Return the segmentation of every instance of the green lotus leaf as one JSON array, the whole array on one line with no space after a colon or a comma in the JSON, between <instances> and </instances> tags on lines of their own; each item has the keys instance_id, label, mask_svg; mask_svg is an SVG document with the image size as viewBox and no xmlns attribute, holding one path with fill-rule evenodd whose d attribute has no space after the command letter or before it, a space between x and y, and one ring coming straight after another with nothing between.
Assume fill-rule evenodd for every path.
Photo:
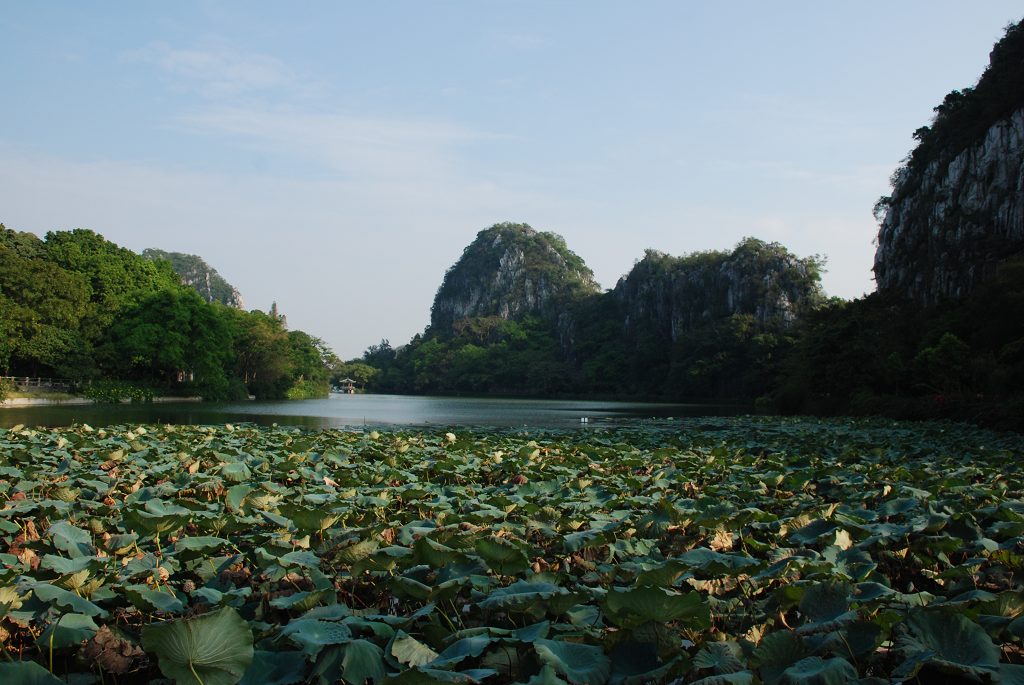
<instances>
[{"instance_id":1,"label":"green lotus leaf","mask_svg":"<svg viewBox=\"0 0 1024 685\"><path fill-rule=\"evenodd\" d=\"M929 664L941 670L953 672L968 673L986 677L998 666L1000 651L982 627L961 614L942 610L920 610L911 612L904 624L908 632L900 642L901 649L908 659L901 667L901 672L913 673L924 664Z\"/></svg>"},{"instance_id":2,"label":"green lotus leaf","mask_svg":"<svg viewBox=\"0 0 1024 685\"><path fill-rule=\"evenodd\" d=\"M147 625L141 632L141 644L147 653L157 655L160 671L179 685L233 685L241 679L253 660L253 635L248 623L231 608L224 608L198 617Z\"/></svg>"},{"instance_id":3,"label":"green lotus leaf","mask_svg":"<svg viewBox=\"0 0 1024 685\"><path fill-rule=\"evenodd\" d=\"M629 590L611 589L605 596L603 606L605 613L612 622L621 627L635 627L647 621L663 622L680 621L683 626L692 630L702 630L710 627L710 608L698 592L679 593L661 588L651 587L641 587Z\"/></svg>"},{"instance_id":4,"label":"green lotus leaf","mask_svg":"<svg viewBox=\"0 0 1024 685\"><path fill-rule=\"evenodd\" d=\"M72 592L45 582L36 582L30 586L35 596L42 601L50 603L57 607L95 617L104 617L108 614L104 609Z\"/></svg>"},{"instance_id":5,"label":"green lotus leaf","mask_svg":"<svg viewBox=\"0 0 1024 685\"><path fill-rule=\"evenodd\" d=\"M797 544L808 545L813 545L827 536L834 535L835 531L838 527L836 523L822 519L818 519L808 524L789 534L789 539Z\"/></svg>"},{"instance_id":6,"label":"green lotus leaf","mask_svg":"<svg viewBox=\"0 0 1024 685\"><path fill-rule=\"evenodd\" d=\"M740 645L733 641L707 643L697 654L692 663L698 668L712 670L717 674L735 673L747 669Z\"/></svg>"},{"instance_id":7,"label":"green lotus leaf","mask_svg":"<svg viewBox=\"0 0 1024 685\"><path fill-rule=\"evenodd\" d=\"M705 548L697 548L680 554L676 559L687 566L696 568L707 574L718 575L735 575L749 571L752 567L759 566L760 562L751 557L738 554L724 554Z\"/></svg>"},{"instance_id":8,"label":"green lotus leaf","mask_svg":"<svg viewBox=\"0 0 1024 685\"><path fill-rule=\"evenodd\" d=\"M309 656L315 656L325 645L344 644L352 638L351 629L344 623L314 619L293 620L280 631L280 637L287 637L293 642L303 648L303 652Z\"/></svg>"},{"instance_id":9,"label":"green lotus leaf","mask_svg":"<svg viewBox=\"0 0 1024 685\"><path fill-rule=\"evenodd\" d=\"M466 637L456 641L443 650L430 664L431 667L442 668L461 662L467 658L480 656L487 647L493 642L494 638L488 635L481 635L470 637Z\"/></svg>"},{"instance_id":10,"label":"green lotus leaf","mask_svg":"<svg viewBox=\"0 0 1024 685\"><path fill-rule=\"evenodd\" d=\"M225 505L228 511L235 513L243 513L243 507L249 494L255 490L254 486L246 484L238 484L228 488L225 497Z\"/></svg>"},{"instance_id":11,"label":"green lotus leaf","mask_svg":"<svg viewBox=\"0 0 1024 685\"><path fill-rule=\"evenodd\" d=\"M426 535L415 540L413 544L413 551L416 561L440 569L455 563L464 563L468 562L468 557L461 552L433 540Z\"/></svg>"},{"instance_id":12,"label":"green lotus leaf","mask_svg":"<svg viewBox=\"0 0 1024 685\"><path fill-rule=\"evenodd\" d=\"M346 682L364 684L369 679L373 684L384 680L386 674L384 664L384 652L379 646L367 640L361 639L355 639L343 646L344 654L341 664L341 673Z\"/></svg>"},{"instance_id":13,"label":"green lotus leaf","mask_svg":"<svg viewBox=\"0 0 1024 685\"><path fill-rule=\"evenodd\" d=\"M496 671L488 669L473 669L465 671L457 672L421 667L415 667L404 671L397 676L388 678L382 682L386 685L435 685L439 683L446 683L454 685L476 685L485 679L494 676Z\"/></svg>"},{"instance_id":14,"label":"green lotus leaf","mask_svg":"<svg viewBox=\"0 0 1024 685\"><path fill-rule=\"evenodd\" d=\"M49 624L36 640L37 646L41 649L46 650L50 648L61 649L77 645L93 637L100 628L90 616L84 614L70 613L63 614L56 620Z\"/></svg>"},{"instance_id":15,"label":"green lotus leaf","mask_svg":"<svg viewBox=\"0 0 1024 685\"><path fill-rule=\"evenodd\" d=\"M609 655L611 662L611 670L609 682L613 685L641 685L648 683L661 681L667 673L679 664L679 659L673 659L663 663L659 658L656 645L648 642L625 641L616 645Z\"/></svg>"},{"instance_id":16,"label":"green lotus leaf","mask_svg":"<svg viewBox=\"0 0 1024 685\"><path fill-rule=\"evenodd\" d=\"M297 550L285 554L278 558L278 562L283 567L297 566L314 569L319 567L321 561L314 552L303 550Z\"/></svg>"},{"instance_id":17,"label":"green lotus leaf","mask_svg":"<svg viewBox=\"0 0 1024 685\"><path fill-rule=\"evenodd\" d=\"M875 509L880 516L893 516L907 513L919 507L921 502L914 498L897 498L884 502Z\"/></svg>"},{"instance_id":18,"label":"green lotus leaf","mask_svg":"<svg viewBox=\"0 0 1024 685\"><path fill-rule=\"evenodd\" d=\"M794 633L787 631L774 631L765 636L754 651L751 661L754 666L758 667L763 681L768 685L773 685L778 682L785 670L802 660L808 655L808 651L802 638Z\"/></svg>"},{"instance_id":19,"label":"green lotus leaf","mask_svg":"<svg viewBox=\"0 0 1024 685\"><path fill-rule=\"evenodd\" d=\"M427 600L431 595L433 588L412 578L401 576L395 576L390 579L390 585L396 595L402 598L410 598L420 600Z\"/></svg>"},{"instance_id":20,"label":"green lotus leaf","mask_svg":"<svg viewBox=\"0 0 1024 685\"><path fill-rule=\"evenodd\" d=\"M105 549L116 554L123 554L136 545L139 536L134 532L129 534L117 534L111 535L109 539L105 540L103 545Z\"/></svg>"},{"instance_id":21,"label":"green lotus leaf","mask_svg":"<svg viewBox=\"0 0 1024 685\"><path fill-rule=\"evenodd\" d=\"M670 587L674 585L679 577L691 570L691 565L678 560L670 560L657 564L650 568L646 568L637 576L636 583L639 586L645 586Z\"/></svg>"},{"instance_id":22,"label":"green lotus leaf","mask_svg":"<svg viewBox=\"0 0 1024 685\"><path fill-rule=\"evenodd\" d=\"M478 602L478 606L486 610L497 609L520 608L539 600L549 600L557 595L568 594L567 590L553 583L545 582L518 581L508 586L494 590L483 600Z\"/></svg>"},{"instance_id":23,"label":"green lotus leaf","mask_svg":"<svg viewBox=\"0 0 1024 685\"><path fill-rule=\"evenodd\" d=\"M210 536L194 536L181 538L174 543L174 552L177 554L184 551L192 551L206 553L212 552L232 544L227 540L222 538Z\"/></svg>"},{"instance_id":24,"label":"green lotus leaf","mask_svg":"<svg viewBox=\"0 0 1024 685\"><path fill-rule=\"evenodd\" d=\"M78 558L84 556L93 556L96 552L92 542L91 535L88 531L75 527L64 521L60 521L49 526L48 533L53 544L57 549L65 552L72 558Z\"/></svg>"},{"instance_id":25,"label":"green lotus leaf","mask_svg":"<svg viewBox=\"0 0 1024 685\"><path fill-rule=\"evenodd\" d=\"M607 522L602 524L598 524L586 530L563 536L563 548L566 553L573 553L587 548L604 546L614 539L614 531L622 525L618 522Z\"/></svg>"},{"instance_id":26,"label":"green lotus leaf","mask_svg":"<svg viewBox=\"0 0 1024 685\"><path fill-rule=\"evenodd\" d=\"M545 664L539 673L528 680L524 685L568 685L568 682L559 677L555 670L551 665Z\"/></svg>"},{"instance_id":27,"label":"green lotus leaf","mask_svg":"<svg viewBox=\"0 0 1024 685\"><path fill-rule=\"evenodd\" d=\"M299 505L283 504L278 507L278 511L293 522L298 529L305 531L314 532L327 529L341 519L341 513L331 511L323 507L307 507Z\"/></svg>"},{"instance_id":28,"label":"green lotus leaf","mask_svg":"<svg viewBox=\"0 0 1024 685\"><path fill-rule=\"evenodd\" d=\"M125 594L136 607L145 611L152 609L169 613L183 613L186 605L175 595L165 588L153 589L143 585L132 585L125 587Z\"/></svg>"},{"instance_id":29,"label":"green lotus leaf","mask_svg":"<svg viewBox=\"0 0 1024 685\"><path fill-rule=\"evenodd\" d=\"M221 465L219 471L222 477L226 480L236 483L240 483L249 479L253 476L249 467L243 462L226 462Z\"/></svg>"},{"instance_id":30,"label":"green lotus leaf","mask_svg":"<svg viewBox=\"0 0 1024 685\"><path fill-rule=\"evenodd\" d=\"M336 595L334 588L309 592L305 591L296 592L290 595L285 596L281 596L271 600L270 605L279 609L293 609L302 611L306 611L318 605L329 601L335 599Z\"/></svg>"},{"instance_id":31,"label":"green lotus leaf","mask_svg":"<svg viewBox=\"0 0 1024 685\"><path fill-rule=\"evenodd\" d=\"M125 511L125 521L142 530L148 532L158 534L183 527L192 515L192 511L184 507L171 504L156 499L146 500L142 508L132 508Z\"/></svg>"},{"instance_id":32,"label":"green lotus leaf","mask_svg":"<svg viewBox=\"0 0 1024 685\"><path fill-rule=\"evenodd\" d=\"M1004 685L1024 685L1024 665L1000 663L997 670L998 676L998 682Z\"/></svg>"},{"instance_id":33,"label":"green lotus leaf","mask_svg":"<svg viewBox=\"0 0 1024 685\"><path fill-rule=\"evenodd\" d=\"M336 548L333 552L336 559L341 563L350 565L355 564L365 559L375 552L379 547L377 540L371 539L355 542L344 547ZM407 555L409 550L404 550Z\"/></svg>"},{"instance_id":34,"label":"green lotus leaf","mask_svg":"<svg viewBox=\"0 0 1024 685\"><path fill-rule=\"evenodd\" d=\"M807 622L798 632L806 633L821 632L834 629L844 624L856 619L856 613L849 611L852 587L845 583L815 583L806 589L800 601L799 606L801 613L807 617Z\"/></svg>"},{"instance_id":35,"label":"green lotus leaf","mask_svg":"<svg viewBox=\"0 0 1024 685\"><path fill-rule=\"evenodd\" d=\"M15 662L0 662L0 681L6 685L66 685L64 681L54 676L44 667L32 661L17 661Z\"/></svg>"},{"instance_id":36,"label":"green lotus leaf","mask_svg":"<svg viewBox=\"0 0 1024 685\"><path fill-rule=\"evenodd\" d=\"M290 651L274 652L262 650L255 650L252 661L238 685L289 685L306 681L307 662L303 652Z\"/></svg>"},{"instance_id":37,"label":"green lotus leaf","mask_svg":"<svg viewBox=\"0 0 1024 685\"><path fill-rule=\"evenodd\" d=\"M858 675L856 670L846 659L836 658L823 659L819 657L814 656L803 659L786 669L779 680L780 685L843 685L857 679Z\"/></svg>"},{"instance_id":38,"label":"green lotus leaf","mask_svg":"<svg viewBox=\"0 0 1024 685\"><path fill-rule=\"evenodd\" d=\"M98 561L95 557L87 556L83 556L72 559L61 557L54 554L49 554L44 556L40 565L42 568L46 568L52 570L61 575L69 575L79 573L88 569L95 570L102 566L102 562Z\"/></svg>"},{"instance_id":39,"label":"green lotus leaf","mask_svg":"<svg viewBox=\"0 0 1024 685\"><path fill-rule=\"evenodd\" d=\"M601 685L608 680L611 670L611 663L609 658L600 647L589 645L555 640L539 639L532 642L537 656L542 663L550 666L559 674L563 676L571 683L578 685Z\"/></svg>"},{"instance_id":40,"label":"green lotus leaf","mask_svg":"<svg viewBox=\"0 0 1024 685\"><path fill-rule=\"evenodd\" d=\"M475 549L480 556L495 573L502 575L512 575L520 573L529 568L530 563L527 556L520 546L501 538L492 536L475 541Z\"/></svg>"},{"instance_id":41,"label":"green lotus leaf","mask_svg":"<svg viewBox=\"0 0 1024 685\"><path fill-rule=\"evenodd\" d=\"M754 678L752 673L748 671L743 671L739 672L726 674L718 674L706 677L689 683L689 685L752 685Z\"/></svg>"}]
</instances>

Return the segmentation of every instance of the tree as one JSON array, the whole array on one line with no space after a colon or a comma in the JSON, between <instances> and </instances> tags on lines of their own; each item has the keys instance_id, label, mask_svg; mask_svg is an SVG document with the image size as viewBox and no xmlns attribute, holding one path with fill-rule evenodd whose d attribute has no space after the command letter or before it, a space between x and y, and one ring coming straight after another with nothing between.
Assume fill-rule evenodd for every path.
<instances>
[{"instance_id":1,"label":"tree","mask_svg":"<svg viewBox=\"0 0 1024 685\"><path fill-rule=\"evenodd\" d=\"M288 335L279 319L257 310L246 312L235 310L224 310L231 324L234 371L251 393L262 399L283 397L289 385L292 370Z\"/></svg>"},{"instance_id":2,"label":"tree","mask_svg":"<svg viewBox=\"0 0 1024 685\"><path fill-rule=\"evenodd\" d=\"M216 305L207 304L199 294L189 288L178 287L155 294L121 314L111 327L102 347L102 355L114 373L124 378L170 387L186 381L191 382L211 396L222 397L227 387L225 368L231 353L231 332L225 320L217 314Z\"/></svg>"}]
</instances>

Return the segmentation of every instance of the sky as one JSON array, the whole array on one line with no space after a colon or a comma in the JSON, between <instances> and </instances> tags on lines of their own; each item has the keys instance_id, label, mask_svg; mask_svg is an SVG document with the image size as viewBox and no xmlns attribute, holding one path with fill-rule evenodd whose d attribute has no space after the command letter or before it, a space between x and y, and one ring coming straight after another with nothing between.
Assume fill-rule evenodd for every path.
<instances>
[{"instance_id":1,"label":"sky","mask_svg":"<svg viewBox=\"0 0 1024 685\"><path fill-rule=\"evenodd\" d=\"M9 2L0 16L0 224L36 234L87 227L136 252L149 247L200 255L241 291L247 307L268 310L274 301L291 326L324 339L345 359L386 338L396 347L427 326L432 299L447 270L480 230L507 220L560 234L589 265L603 288L613 288L649 247L675 255L710 249L729 250L746 235L779 242L798 255L827 257L827 294L853 299L873 290L874 202L889 191L889 176L913 146L912 131L927 123L946 92L975 84L1005 26L1024 17L1019 1L928 0L833 2L538 1L230 2Z\"/></svg>"}]
</instances>

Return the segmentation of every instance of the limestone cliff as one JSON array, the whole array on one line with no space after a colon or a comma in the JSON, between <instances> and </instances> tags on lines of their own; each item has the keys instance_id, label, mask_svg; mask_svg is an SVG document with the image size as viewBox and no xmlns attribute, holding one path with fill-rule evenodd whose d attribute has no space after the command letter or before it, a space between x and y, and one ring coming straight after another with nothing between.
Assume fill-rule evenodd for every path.
<instances>
[{"instance_id":1,"label":"limestone cliff","mask_svg":"<svg viewBox=\"0 0 1024 685\"><path fill-rule=\"evenodd\" d=\"M1019 24L1010 27L990 55L990 64L975 87L951 92L936 109L935 121L914 133L919 142L905 166L893 174L893 196L881 199L879 208L885 210L879 233L874 269L879 290L926 305L964 297L981 282L992 278L1001 262L1024 251L1024 28Z\"/></svg>"},{"instance_id":2,"label":"limestone cliff","mask_svg":"<svg viewBox=\"0 0 1024 685\"><path fill-rule=\"evenodd\" d=\"M141 253L144 258L152 260L165 260L170 262L174 270L179 276L183 284L193 288L208 302L218 302L239 309L244 309L244 303L238 290L228 283L215 269L211 267L199 256L173 252L168 252L154 248L147 248Z\"/></svg>"},{"instance_id":3,"label":"limestone cliff","mask_svg":"<svg viewBox=\"0 0 1024 685\"><path fill-rule=\"evenodd\" d=\"M626 333L633 334L643 332L674 341L682 334L699 326L737 314L750 315L763 328L780 328L792 323L800 314L821 301L822 295L819 279L820 263L814 258L800 259L779 245L747 237L731 252L712 251L676 258L651 249L617 285L613 292L622 312Z\"/></svg>"},{"instance_id":4,"label":"limestone cliff","mask_svg":"<svg viewBox=\"0 0 1024 685\"><path fill-rule=\"evenodd\" d=\"M431 329L437 333L449 333L458 320L475 317L498 317L506 319L517 319L529 314L554 320L574 298L599 291L592 272L579 257L567 248L563 239L556 234L536 231L525 224L502 223L479 232L475 240L466 248L458 261L448 271L435 297L431 312Z\"/></svg>"}]
</instances>

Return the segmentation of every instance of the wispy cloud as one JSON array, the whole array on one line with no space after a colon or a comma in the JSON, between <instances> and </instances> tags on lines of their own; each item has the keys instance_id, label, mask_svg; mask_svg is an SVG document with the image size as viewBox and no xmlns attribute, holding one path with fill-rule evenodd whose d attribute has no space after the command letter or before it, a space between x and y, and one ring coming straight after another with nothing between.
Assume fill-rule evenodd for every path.
<instances>
[{"instance_id":1,"label":"wispy cloud","mask_svg":"<svg viewBox=\"0 0 1024 685\"><path fill-rule=\"evenodd\" d=\"M284 88L299 90L309 88L280 59L264 54L236 51L225 47L182 49L173 48L163 43L155 43L144 48L126 53L124 58L154 64L167 74L177 79L182 86L194 88L204 95L214 98Z\"/></svg>"},{"instance_id":2,"label":"wispy cloud","mask_svg":"<svg viewBox=\"0 0 1024 685\"><path fill-rule=\"evenodd\" d=\"M409 178L435 175L456 165L457 147L477 142L503 140L505 136L479 131L449 122L320 113L285 108L216 106L199 109L182 116L178 121L197 132L239 137L248 145L298 157L314 160L336 172L361 178Z\"/></svg>"}]
</instances>

